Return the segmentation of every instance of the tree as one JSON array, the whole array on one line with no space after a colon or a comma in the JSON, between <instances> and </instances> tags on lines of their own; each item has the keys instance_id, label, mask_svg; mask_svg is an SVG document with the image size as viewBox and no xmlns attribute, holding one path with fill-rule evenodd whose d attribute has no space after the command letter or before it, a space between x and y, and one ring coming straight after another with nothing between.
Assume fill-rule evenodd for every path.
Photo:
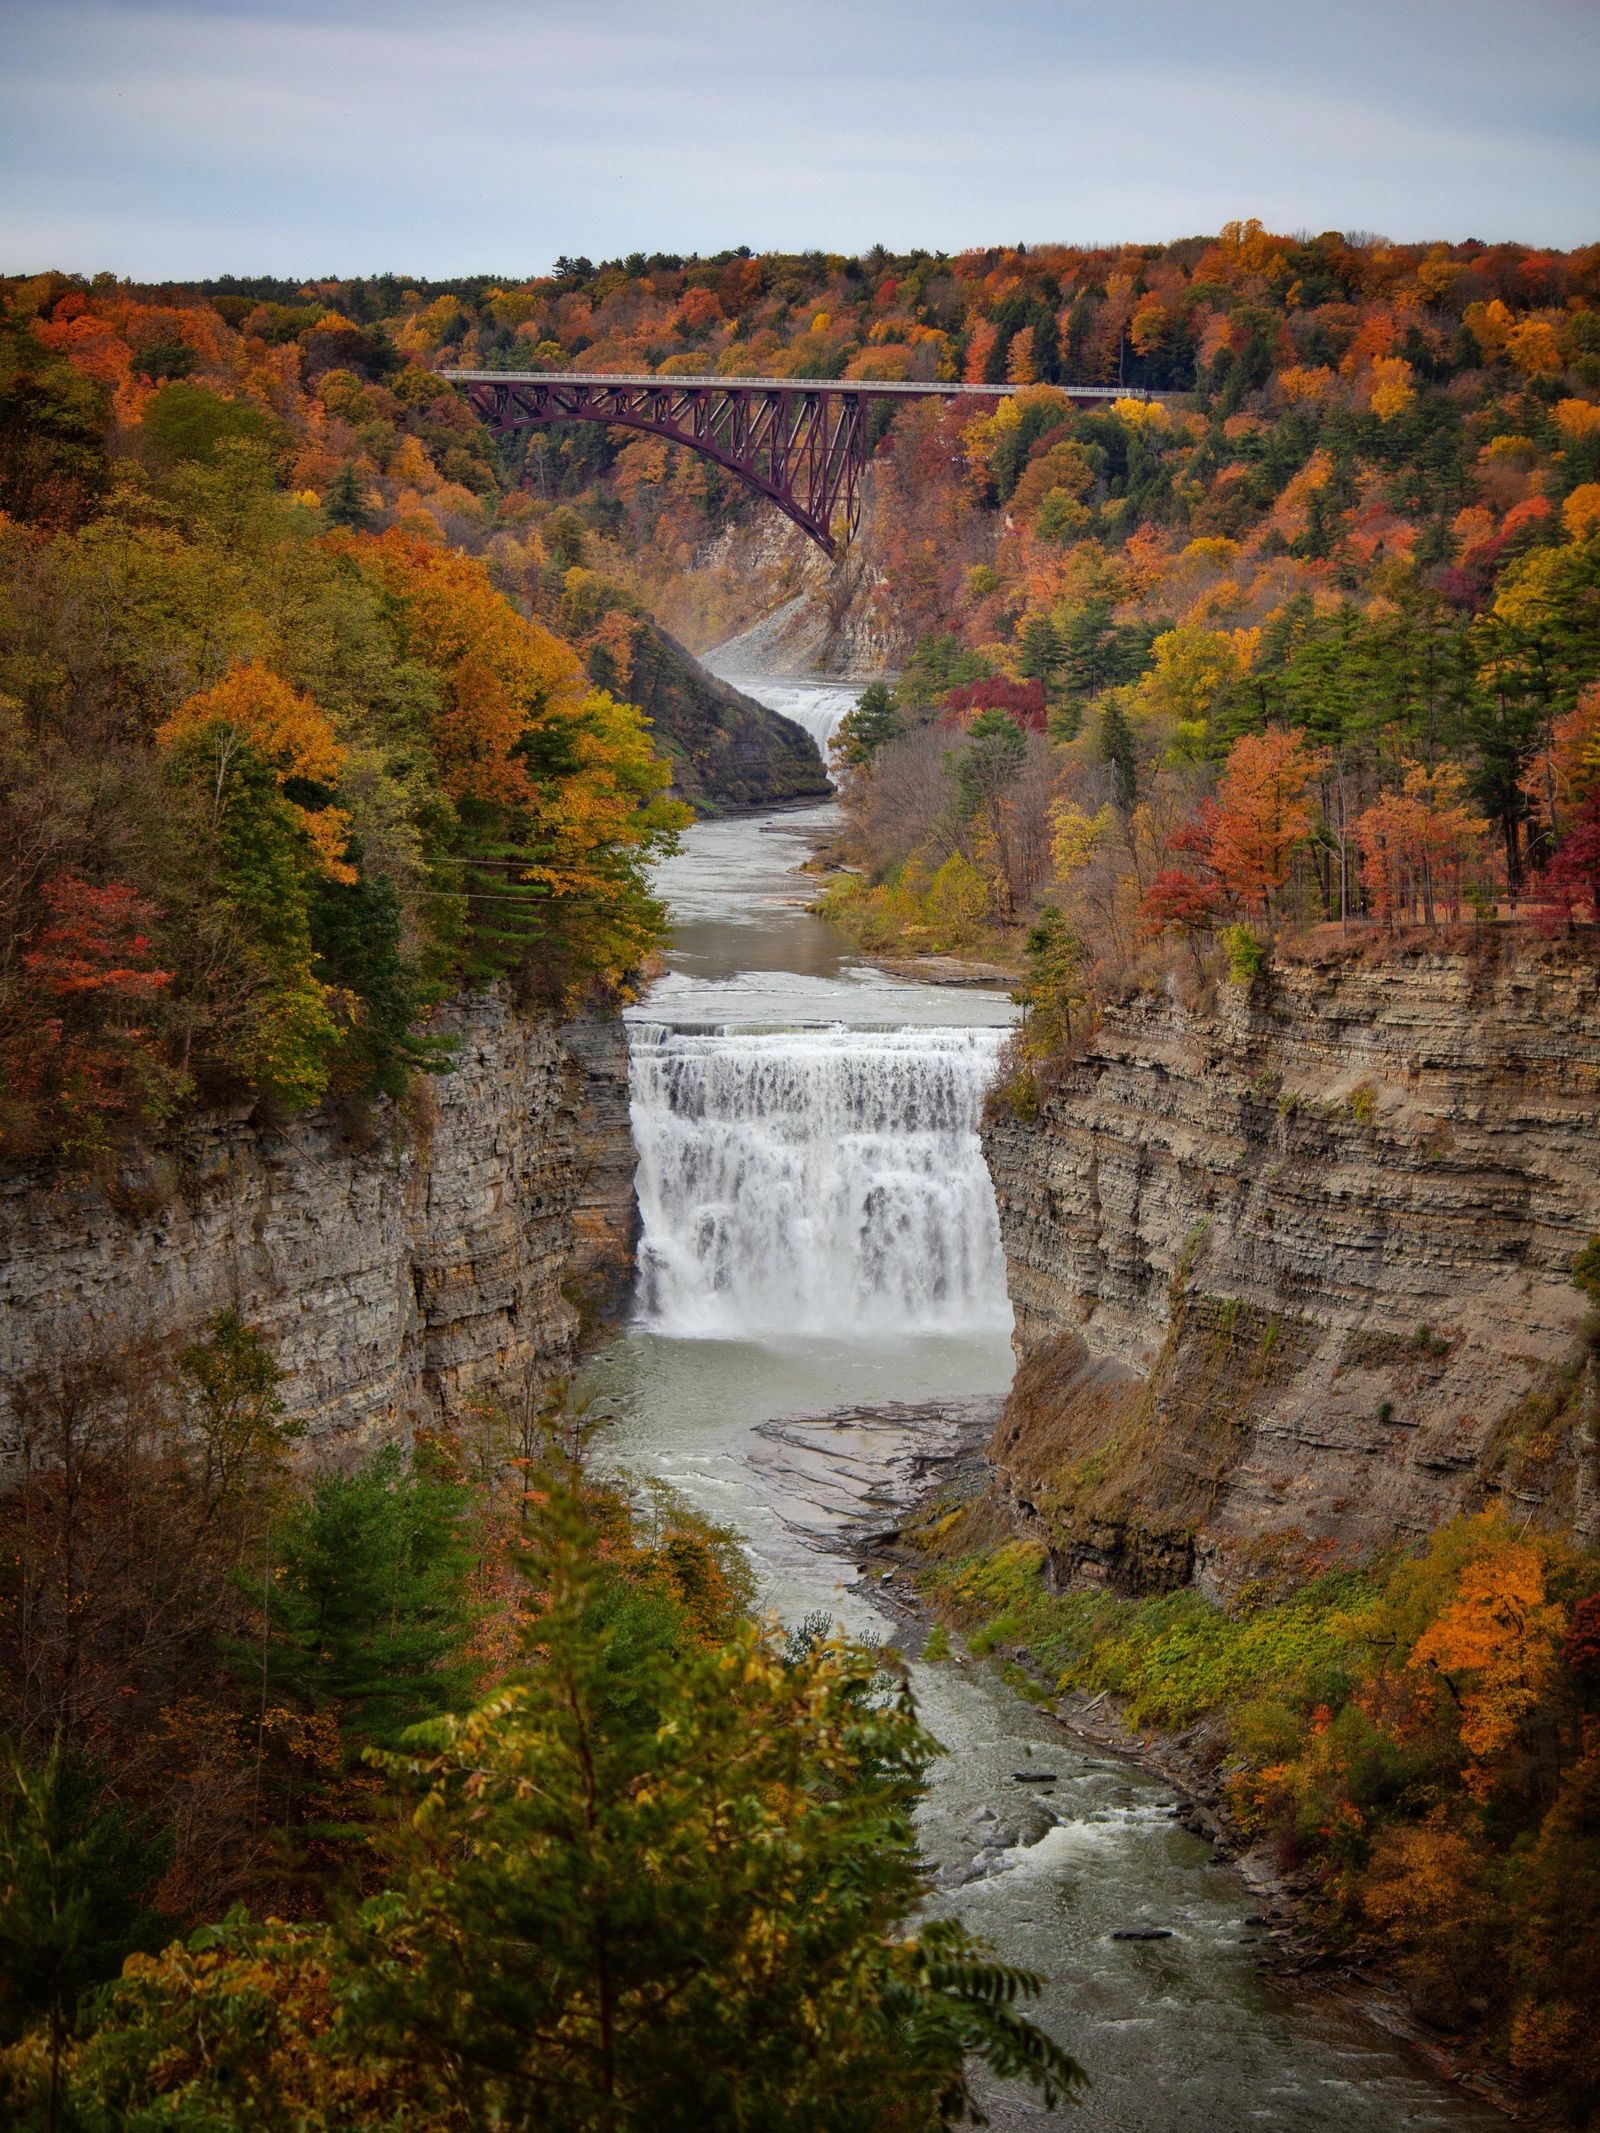
<instances>
[{"instance_id":1,"label":"tree","mask_svg":"<svg viewBox=\"0 0 1600 2133\"><path fill-rule=\"evenodd\" d=\"M102 1157L110 1151L108 1121L172 1090L154 1022L171 989L172 974L156 966L149 930L159 917L154 907L123 882L96 886L75 873L63 871L42 884L44 919L19 957L20 971L9 987L7 1025L0 1037L0 1074L8 1097L31 1107L54 1143L81 1158Z\"/></svg>"},{"instance_id":2,"label":"tree","mask_svg":"<svg viewBox=\"0 0 1600 2133\"><path fill-rule=\"evenodd\" d=\"M205 1512L252 1479L280 1468L293 1441L304 1434L304 1423L287 1415L277 1388L284 1375L258 1331L228 1309L213 1316L203 1338L186 1346L177 1362L187 1396L187 1418L200 1455L196 1479Z\"/></svg>"},{"instance_id":3,"label":"tree","mask_svg":"<svg viewBox=\"0 0 1600 2133\"><path fill-rule=\"evenodd\" d=\"M358 532L366 530L371 521L371 515L353 466L348 460L339 470L323 495L322 504L323 515L330 525Z\"/></svg>"},{"instance_id":4,"label":"tree","mask_svg":"<svg viewBox=\"0 0 1600 2133\"><path fill-rule=\"evenodd\" d=\"M1456 1596L1416 1641L1408 1662L1411 1669L1430 1669L1445 1681L1460 1710L1460 1741L1472 1759L1465 1776L1469 1790L1484 1798L1492 1782L1492 1765L1514 1743L1522 1720L1532 1711L1552 1676L1568 1618L1565 1609L1547 1598L1544 1562L1537 1546L1501 1537L1461 1569Z\"/></svg>"},{"instance_id":5,"label":"tree","mask_svg":"<svg viewBox=\"0 0 1600 2133\"><path fill-rule=\"evenodd\" d=\"M272 1537L276 1569L270 1592L271 1645L267 1662L272 1691L292 1694L307 1712L336 1709L346 1730L361 1742L393 1747L406 1727L467 1700L463 1649L468 1628L467 1579L472 1560L466 1532L467 1490L423 1450L406 1459L391 1445L351 1473L326 1474L291 1509Z\"/></svg>"},{"instance_id":6,"label":"tree","mask_svg":"<svg viewBox=\"0 0 1600 2133\"><path fill-rule=\"evenodd\" d=\"M1103 703L1095 745L1097 756L1111 772L1111 794L1113 804L1124 817L1131 813L1138 795L1137 763L1132 729L1116 695L1108 695Z\"/></svg>"},{"instance_id":7,"label":"tree","mask_svg":"<svg viewBox=\"0 0 1600 2133\"><path fill-rule=\"evenodd\" d=\"M1057 682L1065 656L1064 647L1054 625L1047 615L1037 614L1027 617L1019 636L1017 659L1018 670L1023 677L1039 682L1049 695Z\"/></svg>"},{"instance_id":8,"label":"tree","mask_svg":"<svg viewBox=\"0 0 1600 2133\"><path fill-rule=\"evenodd\" d=\"M886 2118L929 2132L971 2113L968 2057L1031 2083L1047 2103L1082 2080L1071 2058L1015 2010L1037 1980L994 1963L956 1921L903 1922L924 1888L912 1815L933 1745L873 1652L815 1633L784 1642L751 1626L696 1634L686 1586L662 1582L663 1549L644 1556L566 1462L552 1456L531 1489L524 1567L530 1608L523 1673L464 1717L441 1718L377 1760L420 1798L389 1886L339 1915L332 1932L232 1922L130 1969L73 2068L73 2101L113 2123L136 2123L155 2098L176 2123L253 2126L266 2106L314 2127L373 2117L376 2097L424 2133L495 2123L512 2133L676 2133L712 2123L791 2133L868 2133Z\"/></svg>"},{"instance_id":9,"label":"tree","mask_svg":"<svg viewBox=\"0 0 1600 2133\"><path fill-rule=\"evenodd\" d=\"M148 1904L170 1848L140 1819L98 1803L96 1777L82 1755L56 1741L41 1761L30 1766L12 1749L0 1754L0 2042L11 2044L42 2018L46 2034L45 2092L41 2120L48 2133L62 2122L61 2083L63 2059L79 2001L86 1991L114 1976L128 1952L151 1943L161 1924Z\"/></svg>"},{"instance_id":10,"label":"tree","mask_svg":"<svg viewBox=\"0 0 1600 2133\"><path fill-rule=\"evenodd\" d=\"M439 688L428 709L429 737L442 784L457 808L473 930L472 974L489 976L539 958L557 995L596 976L615 980L634 967L659 936L663 916L645 872L652 858L671 848L689 811L664 795L671 769L655 752L638 710L591 688L574 650L498 595L483 564L394 530L381 536L332 536L393 595L406 647L438 676Z\"/></svg>"},{"instance_id":11,"label":"tree","mask_svg":"<svg viewBox=\"0 0 1600 2133\"><path fill-rule=\"evenodd\" d=\"M388 1893L351 1924L351 2009L380 2050L416 2054L467 2118L516 2128L689 2128L710 2120L797 2132L875 2124L888 2094L912 2103L915 2123L940 2124L964 2097L968 2049L1051 2090L1074 2080L1072 2064L1006 2004L1026 1981L988 1965L961 1928L940 1923L902 1940L897 1923L916 1885L910 1811L930 1746L904 1699L880 1685L875 1655L828 1641L790 1657L753 1629L710 1651L664 1650L589 1540L569 1493L555 1477L531 1531L529 1570L542 1605L529 1633L540 1659L520 1683L463 1720L440 1722L424 1747L393 1764L423 1782L416 1856Z\"/></svg>"},{"instance_id":12,"label":"tree","mask_svg":"<svg viewBox=\"0 0 1600 2133\"><path fill-rule=\"evenodd\" d=\"M24 523L72 526L88 515L108 484L108 465L104 431L108 409L106 392L68 362L43 347L32 328L7 305L0 307L0 511Z\"/></svg>"},{"instance_id":13,"label":"tree","mask_svg":"<svg viewBox=\"0 0 1600 2133\"><path fill-rule=\"evenodd\" d=\"M903 728L901 716L889 687L881 682L873 682L863 690L855 705L841 721L833 737L832 752L835 761L846 768L855 768L869 762L878 749L899 736Z\"/></svg>"},{"instance_id":14,"label":"tree","mask_svg":"<svg viewBox=\"0 0 1600 2133\"><path fill-rule=\"evenodd\" d=\"M305 834L322 872L331 880L350 883L357 877L345 857L349 814L329 804L348 757L325 713L308 696L291 688L259 660L233 667L220 683L191 697L157 729L157 741L168 748L195 741L220 753L216 739L205 740L211 728L229 729L274 770L280 787L321 788L328 795L321 805L307 806L285 796L291 815Z\"/></svg>"},{"instance_id":15,"label":"tree","mask_svg":"<svg viewBox=\"0 0 1600 2133\"><path fill-rule=\"evenodd\" d=\"M967 730L965 747L946 756L946 769L953 775L961 819L973 828L976 858L990 878L1007 915L1014 909L1018 881L1012 848L1009 796L1028 759L1028 739L1014 719L1000 709L980 711Z\"/></svg>"},{"instance_id":16,"label":"tree","mask_svg":"<svg viewBox=\"0 0 1600 2133\"><path fill-rule=\"evenodd\" d=\"M1402 791L1383 795L1360 815L1354 834L1362 855L1361 878L1375 916L1387 922L1416 913L1431 927L1442 904L1456 917L1469 874L1484 871L1488 822L1465 805L1467 775L1459 766L1445 762L1432 771L1414 763L1406 765Z\"/></svg>"},{"instance_id":17,"label":"tree","mask_svg":"<svg viewBox=\"0 0 1600 2133\"><path fill-rule=\"evenodd\" d=\"M1304 734L1293 729L1277 729L1262 735L1245 735L1235 743L1228 756L1209 827L1209 860L1223 888L1237 897L1247 910L1273 915L1274 901L1286 884L1294 854L1311 834L1314 821L1309 789L1326 764L1324 753L1306 748Z\"/></svg>"},{"instance_id":18,"label":"tree","mask_svg":"<svg viewBox=\"0 0 1600 2133\"><path fill-rule=\"evenodd\" d=\"M1593 921L1600 922L1600 787L1594 788L1578 809L1555 856L1532 886L1535 899L1546 911L1563 913L1568 924L1573 923L1579 911L1586 906Z\"/></svg>"},{"instance_id":19,"label":"tree","mask_svg":"<svg viewBox=\"0 0 1600 2133\"><path fill-rule=\"evenodd\" d=\"M1224 908L1224 898L1219 882L1184 868L1164 868L1156 873L1140 901L1141 930L1153 937L1170 930L1191 938L1214 929Z\"/></svg>"},{"instance_id":20,"label":"tree","mask_svg":"<svg viewBox=\"0 0 1600 2133\"><path fill-rule=\"evenodd\" d=\"M1082 938L1060 909L1046 908L1026 936L1027 978L1017 994L1024 1011L1023 1039L1026 1050L1037 1058L1060 1053L1072 1039L1074 1015L1089 1010L1092 999L1092 959Z\"/></svg>"}]
</instances>

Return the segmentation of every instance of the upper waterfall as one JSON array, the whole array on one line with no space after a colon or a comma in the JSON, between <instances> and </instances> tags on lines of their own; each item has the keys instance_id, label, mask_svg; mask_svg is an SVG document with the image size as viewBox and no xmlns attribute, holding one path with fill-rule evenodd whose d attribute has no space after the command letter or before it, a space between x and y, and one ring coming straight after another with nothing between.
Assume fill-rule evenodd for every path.
<instances>
[{"instance_id":1,"label":"upper waterfall","mask_svg":"<svg viewBox=\"0 0 1600 2133\"><path fill-rule=\"evenodd\" d=\"M1011 1321L994 1198L977 1137L979 1113L1005 1032L990 1028L684 1030L636 1020L631 1029L631 1098L641 1219L639 1310L646 1323L663 1333L738 1338L1006 1331Z\"/></svg>"}]
</instances>

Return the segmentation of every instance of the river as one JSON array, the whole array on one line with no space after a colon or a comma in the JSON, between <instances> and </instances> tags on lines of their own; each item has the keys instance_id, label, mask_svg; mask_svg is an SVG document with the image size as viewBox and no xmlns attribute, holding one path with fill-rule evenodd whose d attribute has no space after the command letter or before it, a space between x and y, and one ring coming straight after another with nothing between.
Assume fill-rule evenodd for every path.
<instances>
[{"instance_id":1,"label":"river","mask_svg":"<svg viewBox=\"0 0 1600 2133\"><path fill-rule=\"evenodd\" d=\"M771 1465L752 1455L756 1424L848 1405L1002 1394L1011 1378L1010 1321L993 1199L974 1129L984 1084L1014 1011L1003 993L926 986L876 973L804 906L807 884L795 871L834 816L829 807L696 826L658 876L675 921L669 971L629 1014L643 1240L635 1320L587 1366L580 1388L611 1416L605 1455L639 1475L661 1477L745 1541L769 1607L789 1620L826 1608L855 1631L894 1640L897 1631L846 1560L810 1545ZM985 2091L993 2123L1004 2130L1073 2122L1089 2133L1360 2133L1504 2127L1504 2119L1436 2080L1406 2048L1331 1998L1283 1987L1262 1971L1251 1896L1209 1846L1172 1820L1172 1789L1125 1762L1076 1747L982 1663L913 1664L912 1680L924 1720L945 1746L921 1821L937 1892L1003 1955L1049 1979L1036 2013L1085 2065L1094 2083L1082 2107L1051 2118L1016 2090ZM741 681L824 739L848 698L835 686ZM1171 1929L1166 1940L1115 1941L1113 1931L1143 1924ZM1013 1778L1023 1764L1056 1775L1046 1794Z\"/></svg>"}]
</instances>

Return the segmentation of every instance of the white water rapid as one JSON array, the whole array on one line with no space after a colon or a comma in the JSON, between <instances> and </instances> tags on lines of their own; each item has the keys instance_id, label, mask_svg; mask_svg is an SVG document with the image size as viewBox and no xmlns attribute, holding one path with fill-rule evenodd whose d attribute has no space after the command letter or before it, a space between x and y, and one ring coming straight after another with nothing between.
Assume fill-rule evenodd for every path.
<instances>
[{"instance_id":1,"label":"white water rapid","mask_svg":"<svg viewBox=\"0 0 1600 2133\"><path fill-rule=\"evenodd\" d=\"M694 1030L636 1023L632 1032L631 1094L641 1218L640 1311L642 1322L667 1335L747 1339L944 1332L1005 1333L1011 1319L993 1193L977 1137L979 1113L1004 1032L994 1028Z\"/></svg>"}]
</instances>

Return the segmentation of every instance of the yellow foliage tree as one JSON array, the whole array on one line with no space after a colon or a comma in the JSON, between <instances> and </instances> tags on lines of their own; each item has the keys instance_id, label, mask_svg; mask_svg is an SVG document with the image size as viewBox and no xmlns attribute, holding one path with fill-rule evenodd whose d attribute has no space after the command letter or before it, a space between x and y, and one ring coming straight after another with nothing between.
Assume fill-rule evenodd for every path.
<instances>
[{"instance_id":1,"label":"yellow foliage tree","mask_svg":"<svg viewBox=\"0 0 1600 2133\"><path fill-rule=\"evenodd\" d=\"M1409 409L1415 401L1412 366L1402 358L1384 356L1376 359L1372 365L1369 404L1371 410L1381 421L1388 422Z\"/></svg>"},{"instance_id":2,"label":"yellow foliage tree","mask_svg":"<svg viewBox=\"0 0 1600 2133\"><path fill-rule=\"evenodd\" d=\"M309 697L291 688L259 660L234 666L219 684L188 699L158 727L156 738L165 747L177 746L216 723L234 730L272 767L280 785L291 779L334 788L345 767L346 755L326 714ZM331 880L353 884L357 875L344 859L351 817L332 803L314 809L291 803L291 811L310 842L320 870Z\"/></svg>"}]
</instances>

